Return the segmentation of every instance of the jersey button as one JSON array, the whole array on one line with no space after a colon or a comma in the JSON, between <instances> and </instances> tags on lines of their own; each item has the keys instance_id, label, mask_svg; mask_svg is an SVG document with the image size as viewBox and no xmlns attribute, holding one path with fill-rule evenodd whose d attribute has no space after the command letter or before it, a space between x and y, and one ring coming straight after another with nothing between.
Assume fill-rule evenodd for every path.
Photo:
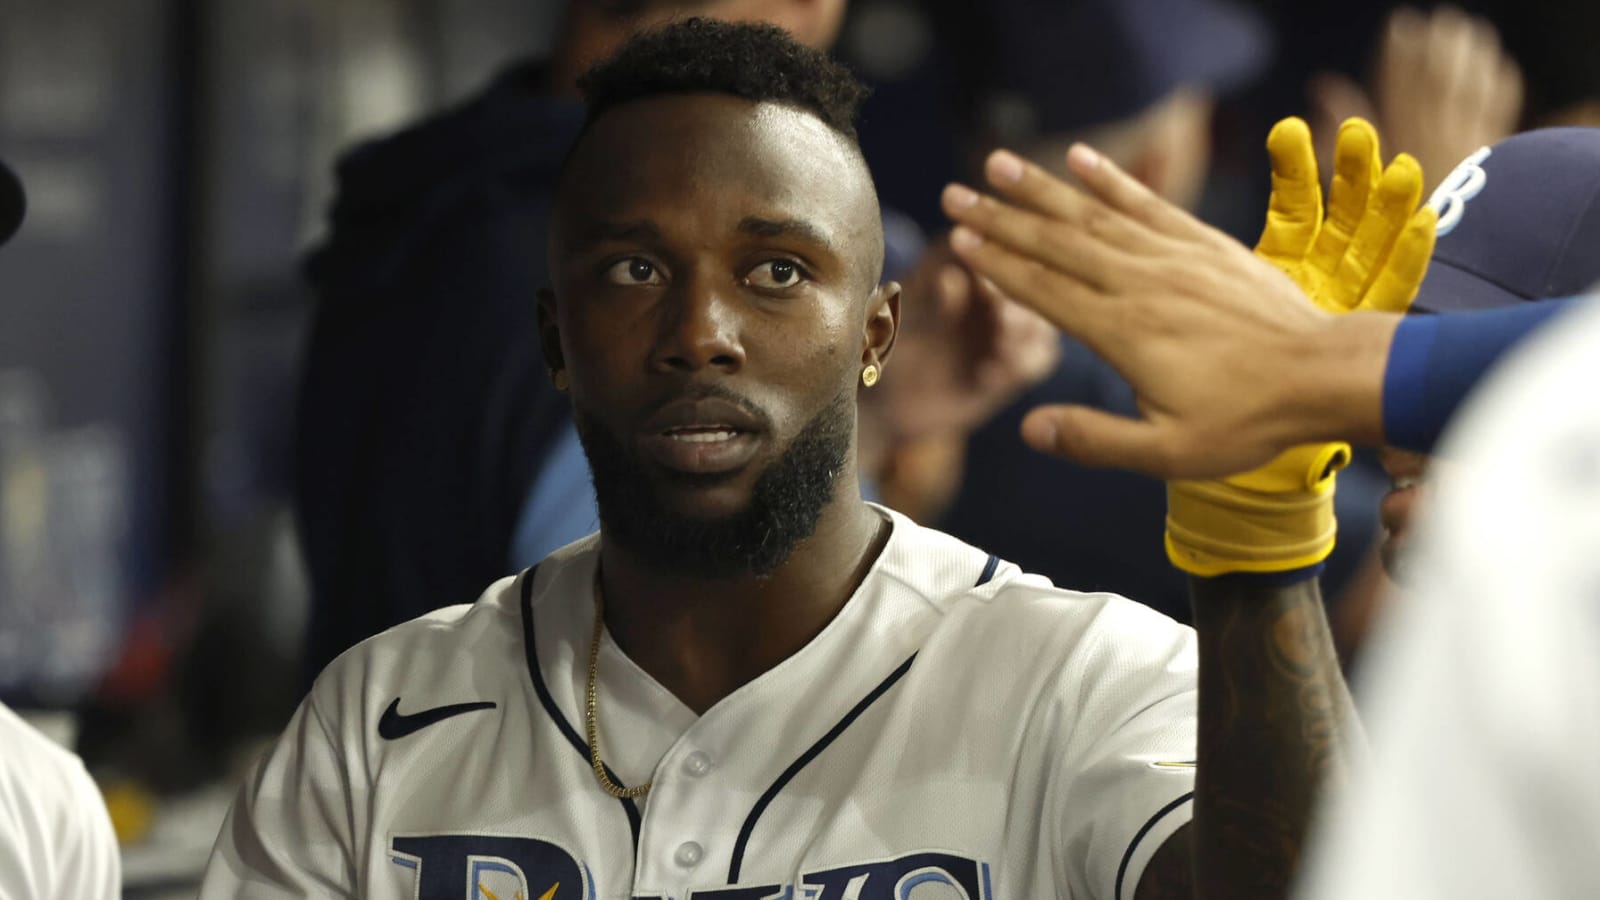
<instances>
[{"instance_id":1,"label":"jersey button","mask_svg":"<svg viewBox=\"0 0 1600 900\"><path fill-rule=\"evenodd\" d=\"M677 848L674 859L679 866L686 868L694 867L702 860L704 853L702 846L696 842L690 841L682 844Z\"/></svg>"},{"instance_id":2,"label":"jersey button","mask_svg":"<svg viewBox=\"0 0 1600 900\"><path fill-rule=\"evenodd\" d=\"M690 776L698 778L706 775L712 770L712 762L709 756L701 751L695 751L687 756L683 761L683 771Z\"/></svg>"}]
</instances>

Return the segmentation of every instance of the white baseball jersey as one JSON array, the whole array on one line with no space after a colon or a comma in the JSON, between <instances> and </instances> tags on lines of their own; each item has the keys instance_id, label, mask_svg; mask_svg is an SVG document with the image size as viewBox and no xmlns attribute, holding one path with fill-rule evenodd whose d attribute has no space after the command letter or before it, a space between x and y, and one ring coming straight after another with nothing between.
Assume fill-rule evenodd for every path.
<instances>
[{"instance_id":1,"label":"white baseball jersey","mask_svg":"<svg viewBox=\"0 0 1600 900\"><path fill-rule=\"evenodd\" d=\"M821 634L791 657L697 716L604 638L599 657L599 723L603 757L621 784L654 784L644 801L613 800L595 782L582 732L598 541L594 536L558 551L534 569L494 584L475 604L441 610L371 638L331 663L233 806L208 868L202 898L331 896L436 900L573 900L634 897L853 900L947 897L1130 898L1151 853L1188 818L1195 736L1196 655L1192 630L1123 598L1063 591L939 532L882 509L893 534L858 590Z\"/></svg>"},{"instance_id":2,"label":"white baseball jersey","mask_svg":"<svg viewBox=\"0 0 1600 900\"><path fill-rule=\"evenodd\" d=\"M119 850L102 796L77 756L56 745L4 706L0 704L0 900L115 900L121 896Z\"/></svg>"},{"instance_id":3,"label":"white baseball jersey","mask_svg":"<svg viewBox=\"0 0 1600 900\"><path fill-rule=\"evenodd\" d=\"M1600 300L1599 296L1584 309L1565 313L1515 352L1471 403L1440 454L1454 463L1419 523L1417 555L1407 573L1415 587L1397 598L1375 641L1358 693L1371 742L1370 762L1340 799L1323 831L1299 897L1315 900L1522 898L1592 898L1600 896L1600 773L1589 754L1600 746L1600 406L1593 393L1600 380Z\"/></svg>"}]
</instances>

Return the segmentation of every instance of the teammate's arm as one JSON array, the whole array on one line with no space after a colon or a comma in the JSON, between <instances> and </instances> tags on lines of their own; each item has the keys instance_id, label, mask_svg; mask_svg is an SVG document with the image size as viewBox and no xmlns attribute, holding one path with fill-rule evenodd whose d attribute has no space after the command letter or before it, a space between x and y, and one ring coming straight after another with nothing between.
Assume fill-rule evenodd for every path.
<instances>
[{"instance_id":1,"label":"teammate's arm","mask_svg":"<svg viewBox=\"0 0 1600 900\"><path fill-rule=\"evenodd\" d=\"M1488 313L1452 313L1406 322L1394 311L1335 317L1315 309L1294 281L1242 245L1154 195L1098 154L1080 145L1069 154L1068 165L1088 190L1079 190L1008 154L996 153L985 170L1001 201L954 185L945 193L944 210L959 224L951 243L963 262L1091 347L1135 388L1143 416L1136 420L1078 407L1044 407L1025 419L1023 437L1036 449L1091 464L1128 468L1161 477L1205 477L1240 471L1300 442L1339 439L1370 446L1388 442L1419 448L1431 445L1451 413L1493 360L1548 318L1555 308L1542 303Z\"/></svg>"},{"instance_id":2,"label":"teammate's arm","mask_svg":"<svg viewBox=\"0 0 1600 900\"><path fill-rule=\"evenodd\" d=\"M1396 327L1384 377L1382 411L1386 443L1420 452L1431 452L1449 420L1470 392L1506 352L1558 314L1581 302L1581 298L1565 298L1491 310L1424 316L1408 316Z\"/></svg>"},{"instance_id":3,"label":"teammate's arm","mask_svg":"<svg viewBox=\"0 0 1600 900\"><path fill-rule=\"evenodd\" d=\"M1199 724L1193 821L1170 837L1149 863L1135 896L1140 900L1190 900L1194 898L1287 897L1316 801L1325 792L1345 780L1348 749L1358 743L1358 728L1335 654L1315 577L1288 584L1275 584L1247 575L1192 580L1193 601L1200 656Z\"/></svg>"}]
</instances>

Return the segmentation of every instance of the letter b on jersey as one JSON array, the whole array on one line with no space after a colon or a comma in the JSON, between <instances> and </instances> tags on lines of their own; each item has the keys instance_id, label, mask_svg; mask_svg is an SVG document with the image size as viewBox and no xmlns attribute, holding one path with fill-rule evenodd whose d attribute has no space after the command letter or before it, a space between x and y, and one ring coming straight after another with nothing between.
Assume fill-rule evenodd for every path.
<instances>
[{"instance_id":1,"label":"letter b on jersey","mask_svg":"<svg viewBox=\"0 0 1600 900\"><path fill-rule=\"evenodd\" d=\"M391 842L391 860L397 865L416 870L417 900L581 900L586 897L584 870L568 852L553 843L528 838L473 835L431 835L394 838Z\"/></svg>"}]
</instances>

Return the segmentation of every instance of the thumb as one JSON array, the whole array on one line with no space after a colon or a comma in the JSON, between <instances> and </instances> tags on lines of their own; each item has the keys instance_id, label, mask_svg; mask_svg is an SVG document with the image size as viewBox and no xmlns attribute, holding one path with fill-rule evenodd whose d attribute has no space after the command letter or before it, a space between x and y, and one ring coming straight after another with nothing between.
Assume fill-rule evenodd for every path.
<instances>
[{"instance_id":1,"label":"thumb","mask_svg":"<svg viewBox=\"0 0 1600 900\"><path fill-rule=\"evenodd\" d=\"M1163 451L1160 429L1146 420L1131 418L1088 407L1075 405L1050 405L1032 409L1022 421L1021 434L1026 444L1040 452L1092 466L1123 468L1163 478L1170 474L1168 454Z\"/></svg>"}]
</instances>

